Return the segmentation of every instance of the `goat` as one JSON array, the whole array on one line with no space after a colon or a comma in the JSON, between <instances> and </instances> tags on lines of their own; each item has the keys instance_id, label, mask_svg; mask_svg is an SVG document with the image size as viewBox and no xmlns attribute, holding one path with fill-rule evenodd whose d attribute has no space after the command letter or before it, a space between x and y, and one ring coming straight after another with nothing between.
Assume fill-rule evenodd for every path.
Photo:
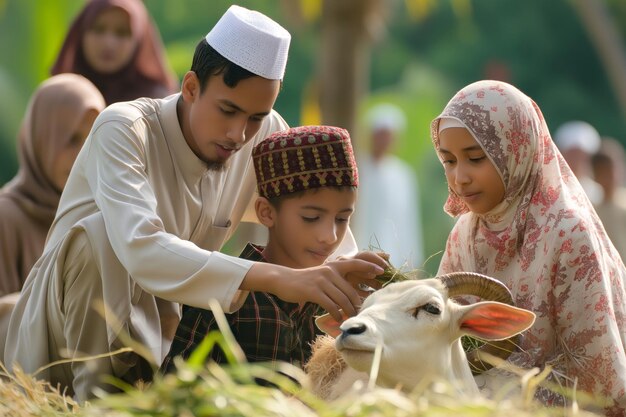
<instances>
[{"instance_id":1,"label":"goat","mask_svg":"<svg viewBox=\"0 0 626 417\"><path fill-rule=\"evenodd\" d=\"M313 391L322 398L330 400L338 397L358 380L366 380L373 363L377 346L382 347L377 384L384 387L400 387L409 392L426 378L448 381L460 394L475 395L479 393L470 368L470 364L477 370L485 370L491 367L479 358L484 351L505 358L514 350L515 342L510 339L532 326L536 316L532 312L512 306L512 297L506 286L494 279L483 275L463 272L422 280L412 280L393 283L371 294L364 302L358 314L340 324L328 315L321 316L315 321L319 328L330 336L335 337L334 344L329 336L318 338L313 347L313 355L305 366ZM466 355L460 339L464 334L488 341L495 341ZM476 296L486 301L465 305L456 304L453 298L463 294Z\"/></svg>"}]
</instances>

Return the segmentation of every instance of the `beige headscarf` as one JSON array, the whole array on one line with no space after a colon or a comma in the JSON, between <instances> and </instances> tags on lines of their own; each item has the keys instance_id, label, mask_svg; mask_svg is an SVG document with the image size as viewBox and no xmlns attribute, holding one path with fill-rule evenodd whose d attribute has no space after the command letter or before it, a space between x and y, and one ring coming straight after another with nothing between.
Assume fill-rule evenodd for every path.
<instances>
[{"instance_id":1,"label":"beige headscarf","mask_svg":"<svg viewBox=\"0 0 626 417\"><path fill-rule=\"evenodd\" d=\"M0 295L19 290L33 264L41 254L47 232L54 218L61 194L54 186L50 178L50 171L59 152L66 147L85 113L92 108L100 112L105 106L103 97L94 85L82 76L74 74L63 74L52 77L41 84L31 98L19 132L18 143L18 151L20 167L16 176L0 190Z\"/></svg>"},{"instance_id":2,"label":"beige headscarf","mask_svg":"<svg viewBox=\"0 0 626 417\"><path fill-rule=\"evenodd\" d=\"M459 219L449 236L439 272L472 271L492 276L500 280L511 289L517 305L535 312L538 318L532 328L525 333L521 346L523 352L512 355L510 360L523 367L544 367L547 363L554 367L552 378L565 377L559 381L571 387L573 379L578 378L578 388L588 392L599 393L614 400L614 404L606 410L607 415L623 415L626 411L626 296L625 292L626 270L582 188L554 144L540 109L533 100L511 85L495 81L480 81L463 88L449 102L440 116L433 121L431 130L434 146L438 149L441 120L451 118L465 126L482 148L498 172L505 186L504 200L485 215L472 213L462 199L451 190L444 210ZM537 394L545 403L556 405L564 399L540 389Z\"/></svg>"}]
</instances>

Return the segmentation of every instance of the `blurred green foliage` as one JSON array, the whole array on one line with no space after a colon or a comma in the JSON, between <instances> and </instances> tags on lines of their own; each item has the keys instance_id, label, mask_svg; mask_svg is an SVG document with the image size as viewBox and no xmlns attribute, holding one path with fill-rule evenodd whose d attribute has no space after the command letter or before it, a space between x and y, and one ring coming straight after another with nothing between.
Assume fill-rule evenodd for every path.
<instances>
[{"instance_id":1,"label":"blurred green foliage","mask_svg":"<svg viewBox=\"0 0 626 417\"><path fill-rule=\"evenodd\" d=\"M595 125L601 134L614 136L622 142L626 140L626 124L601 64L569 0L442 0L421 3L428 6L419 19L411 18L410 6L419 3L413 0L388 0L389 14L385 36L373 45L370 73L370 94L360 105L361 115L374 103L388 100L401 106L409 117L409 125L395 152L415 167L421 188L421 204L427 257L435 254L425 267L429 274L436 272L439 255L453 221L442 212L446 189L443 173L430 144L429 124L456 90L478 79L500 77L514 84L534 99L542 109L551 131L568 119L583 119ZM0 0L0 157L0 185L11 179L17 170L15 137L30 94L47 75L71 21L85 2L77 0ZM239 0L237 4L261 11L283 24L294 35L283 89L275 106L291 126L299 124L303 92L315 75L320 56L319 46L319 22L300 18L293 14L295 4L309 9L315 0ZM232 2L228 0L144 0L161 33L170 63L180 78L188 68L195 46ZM622 0L605 0L622 36L626 39L626 3ZM361 119L357 132L352 132L357 148L366 143L365 121Z\"/></svg>"}]
</instances>

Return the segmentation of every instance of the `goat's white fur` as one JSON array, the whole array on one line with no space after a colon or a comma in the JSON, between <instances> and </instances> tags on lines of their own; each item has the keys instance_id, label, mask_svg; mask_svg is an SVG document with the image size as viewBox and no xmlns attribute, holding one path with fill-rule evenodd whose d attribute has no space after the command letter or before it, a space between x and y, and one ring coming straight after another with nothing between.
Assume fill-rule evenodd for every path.
<instances>
[{"instance_id":1,"label":"goat's white fur","mask_svg":"<svg viewBox=\"0 0 626 417\"><path fill-rule=\"evenodd\" d=\"M345 320L340 326L328 316L318 319L318 326L327 333L337 337L333 346L327 339L318 342L314 349L314 353L306 368L312 380L312 385L320 397L328 399L336 398L348 389L356 380L365 379L372 366L376 344L383 346L377 385L387 387L401 387L408 392L424 381L446 380L461 395L478 395L478 390L460 341L462 335L467 334L487 340L502 340L524 331L533 324L535 316L532 312L496 302L482 302L465 306L448 299L446 287L437 279L407 281L391 284L369 296L356 316ZM330 371L331 378L320 374L320 369L330 368L326 362L337 361L339 353L349 366L345 369ZM489 317L493 313L498 317Z\"/></svg>"}]
</instances>

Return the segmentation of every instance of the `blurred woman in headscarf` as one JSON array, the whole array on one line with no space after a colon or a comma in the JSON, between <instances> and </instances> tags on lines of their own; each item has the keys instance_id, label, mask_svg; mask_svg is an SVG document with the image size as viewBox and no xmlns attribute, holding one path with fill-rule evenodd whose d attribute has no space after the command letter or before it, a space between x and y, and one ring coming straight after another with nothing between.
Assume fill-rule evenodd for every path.
<instances>
[{"instance_id":1,"label":"blurred woman in headscarf","mask_svg":"<svg viewBox=\"0 0 626 417\"><path fill-rule=\"evenodd\" d=\"M42 253L48 230L54 218L61 194L72 166L97 116L105 107L104 99L96 87L84 77L74 74L62 74L44 81L37 89L31 98L19 132L18 150L20 167L16 176L0 190L0 296L20 290L30 270Z\"/></svg>"},{"instance_id":2,"label":"blurred woman in headscarf","mask_svg":"<svg viewBox=\"0 0 626 417\"><path fill-rule=\"evenodd\" d=\"M53 75L63 73L74 73L83 75L96 85L103 95L108 105L116 102L133 100L141 97L162 98L177 91L178 83L167 63L161 38L141 0L90 0L73 22L56 61L51 71Z\"/></svg>"}]
</instances>

